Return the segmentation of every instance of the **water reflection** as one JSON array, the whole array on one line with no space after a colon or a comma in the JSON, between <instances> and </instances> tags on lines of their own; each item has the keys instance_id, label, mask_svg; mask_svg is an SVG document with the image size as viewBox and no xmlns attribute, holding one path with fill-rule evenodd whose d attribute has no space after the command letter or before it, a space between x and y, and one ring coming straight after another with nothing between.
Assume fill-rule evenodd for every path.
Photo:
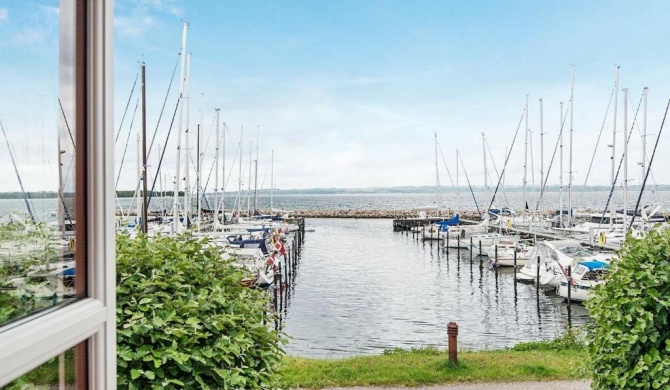
<instances>
[{"instance_id":1,"label":"water reflection","mask_svg":"<svg viewBox=\"0 0 670 390\"><path fill-rule=\"evenodd\" d=\"M468 349L496 348L513 345L520 341L551 339L561 334L569 325L566 304L552 292L537 292L534 286L515 284L512 269L493 269L485 258L471 257L469 251L446 250L435 243L418 241L412 234L391 231L391 220L308 219L305 225L316 231L307 234L295 272L289 275L291 282L286 290L282 316L285 331L292 337L286 350L291 354L303 356L332 357L374 353L380 353L387 348L446 344L446 324L451 321L459 322L459 346ZM582 306L572 305L572 326L588 322L588 314Z\"/></svg>"}]
</instances>

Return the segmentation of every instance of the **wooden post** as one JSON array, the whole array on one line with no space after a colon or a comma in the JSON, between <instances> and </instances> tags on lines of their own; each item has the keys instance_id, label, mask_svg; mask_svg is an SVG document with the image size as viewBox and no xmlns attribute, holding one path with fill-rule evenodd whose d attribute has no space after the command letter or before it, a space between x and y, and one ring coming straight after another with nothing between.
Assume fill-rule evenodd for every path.
<instances>
[{"instance_id":1,"label":"wooden post","mask_svg":"<svg viewBox=\"0 0 670 390\"><path fill-rule=\"evenodd\" d=\"M458 364L458 358L457 353L458 349L457 344L458 329L458 325L454 322L450 322L447 327L448 339L449 361L454 364Z\"/></svg>"},{"instance_id":2,"label":"wooden post","mask_svg":"<svg viewBox=\"0 0 670 390\"><path fill-rule=\"evenodd\" d=\"M471 264L473 261L473 239L474 238L470 237L470 258ZM481 256L481 253L480 254Z\"/></svg>"},{"instance_id":3,"label":"wooden post","mask_svg":"<svg viewBox=\"0 0 670 390\"><path fill-rule=\"evenodd\" d=\"M537 268L535 283L535 288L537 289L538 295L540 292L540 256L538 256L537 259Z\"/></svg>"}]
</instances>

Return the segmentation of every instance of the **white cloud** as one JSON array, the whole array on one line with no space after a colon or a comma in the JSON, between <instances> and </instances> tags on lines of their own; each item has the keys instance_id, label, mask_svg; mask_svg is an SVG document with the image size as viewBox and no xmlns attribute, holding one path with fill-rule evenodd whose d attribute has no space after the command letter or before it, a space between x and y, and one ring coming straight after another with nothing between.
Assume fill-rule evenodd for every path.
<instances>
[{"instance_id":1,"label":"white cloud","mask_svg":"<svg viewBox=\"0 0 670 390\"><path fill-rule=\"evenodd\" d=\"M150 16L137 16L121 17L115 17L115 29L121 37L137 38L142 37L147 30L152 26L155 25L155 20Z\"/></svg>"},{"instance_id":2,"label":"white cloud","mask_svg":"<svg viewBox=\"0 0 670 390\"><path fill-rule=\"evenodd\" d=\"M0 8L0 22L4 22L8 21L9 16L8 11L8 9L4 8Z\"/></svg>"},{"instance_id":3,"label":"white cloud","mask_svg":"<svg viewBox=\"0 0 670 390\"><path fill-rule=\"evenodd\" d=\"M17 43L22 44L43 43L46 35L44 31L36 28L26 28L14 35L14 41Z\"/></svg>"}]
</instances>

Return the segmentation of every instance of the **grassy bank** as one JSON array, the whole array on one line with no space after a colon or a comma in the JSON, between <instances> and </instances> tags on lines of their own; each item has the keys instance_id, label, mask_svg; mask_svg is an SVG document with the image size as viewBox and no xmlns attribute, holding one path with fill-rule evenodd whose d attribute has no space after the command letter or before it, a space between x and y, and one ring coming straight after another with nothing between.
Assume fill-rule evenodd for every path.
<instances>
[{"instance_id":1,"label":"grassy bank","mask_svg":"<svg viewBox=\"0 0 670 390\"><path fill-rule=\"evenodd\" d=\"M434 349L392 350L378 356L364 356L333 360L323 360L287 357L282 371L285 387L319 388L375 385L382 386L415 386L459 382L506 382L580 379L588 377L587 352L582 348L569 345L561 345L556 342L524 343L512 349L504 350L473 352L459 352L459 365L449 364L447 351Z\"/></svg>"}]
</instances>

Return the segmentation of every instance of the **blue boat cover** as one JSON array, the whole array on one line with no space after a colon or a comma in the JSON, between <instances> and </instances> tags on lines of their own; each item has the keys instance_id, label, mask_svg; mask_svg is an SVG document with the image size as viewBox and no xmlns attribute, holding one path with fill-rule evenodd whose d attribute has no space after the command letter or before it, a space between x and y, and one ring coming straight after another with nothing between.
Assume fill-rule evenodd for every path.
<instances>
[{"instance_id":1,"label":"blue boat cover","mask_svg":"<svg viewBox=\"0 0 670 390\"><path fill-rule=\"evenodd\" d=\"M453 218L449 220L436 222L437 225L444 226L453 226L458 225L459 221L459 214L456 214Z\"/></svg>"},{"instance_id":2,"label":"blue boat cover","mask_svg":"<svg viewBox=\"0 0 670 390\"><path fill-rule=\"evenodd\" d=\"M589 270L593 270L605 268L609 268L609 264L601 261L595 260L588 260L590 261L585 261L578 263L588 268Z\"/></svg>"}]
</instances>

